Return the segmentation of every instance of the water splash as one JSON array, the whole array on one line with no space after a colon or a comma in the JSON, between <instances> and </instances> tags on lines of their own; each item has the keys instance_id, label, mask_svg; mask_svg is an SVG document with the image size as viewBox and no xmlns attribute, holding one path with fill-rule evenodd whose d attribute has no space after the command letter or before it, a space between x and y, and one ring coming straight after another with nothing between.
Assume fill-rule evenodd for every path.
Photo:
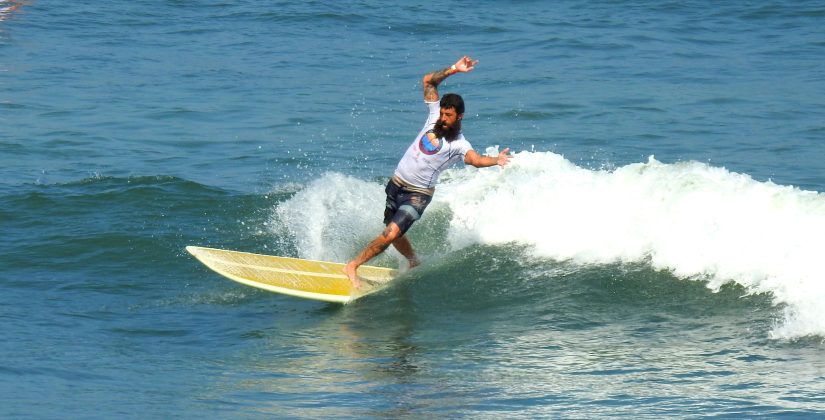
<instances>
[{"instance_id":1,"label":"water splash","mask_svg":"<svg viewBox=\"0 0 825 420\"><path fill-rule=\"evenodd\" d=\"M449 237L455 248L473 243L496 244L512 242L530 244L536 254L559 260L570 260L584 264L647 262L657 269L667 270L681 278L707 280L710 288L716 290L728 281L738 283L752 293L771 293L776 303L785 305L786 319L772 331L776 338L786 338L814 334L825 335L825 314L818 303L825 299L825 268L819 263L818 252L825 244L825 196L819 193L755 180L748 176L698 162L664 164L650 157L648 162L632 164L610 171L582 169L554 153L522 152L515 157L511 166L499 171L454 170L442 189L440 198L455 212Z\"/></svg>"},{"instance_id":2,"label":"water splash","mask_svg":"<svg viewBox=\"0 0 825 420\"><path fill-rule=\"evenodd\" d=\"M825 299L825 269L818 261L818 250L825 248L825 196L816 192L754 180L749 176L699 162L661 163L651 156L648 161L607 170L594 170L578 167L560 155L547 152L519 152L507 168L462 168L445 171L432 205L418 224L427 225L429 217L449 209L444 239L449 249L456 250L475 244L496 245L514 243L526 245L535 256L585 265L645 263L684 279L704 280L712 291L733 281L752 293L770 293L776 304L784 307L785 317L772 331L773 338L791 338L825 334L825 311L819 303ZM383 185L330 172L275 208L273 219L279 233L287 232L293 239L301 257L346 261L382 229Z\"/></svg>"}]
</instances>

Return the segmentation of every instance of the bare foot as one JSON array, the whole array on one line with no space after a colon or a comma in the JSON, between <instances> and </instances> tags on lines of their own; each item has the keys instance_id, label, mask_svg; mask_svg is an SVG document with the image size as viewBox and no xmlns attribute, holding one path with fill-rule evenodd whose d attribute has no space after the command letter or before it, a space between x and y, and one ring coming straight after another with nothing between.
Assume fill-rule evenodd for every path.
<instances>
[{"instance_id":1,"label":"bare foot","mask_svg":"<svg viewBox=\"0 0 825 420\"><path fill-rule=\"evenodd\" d=\"M351 282L354 288L356 289L360 288L361 283L357 275L357 267L351 262L345 266L343 270Z\"/></svg>"},{"instance_id":2,"label":"bare foot","mask_svg":"<svg viewBox=\"0 0 825 420\"><path fill-rule=\"evenodd\" d=\"M416 267L421 264L417 258L412 258L414 259L408 259L408 269L412 269Z\"/></svg>"}]
</instances>

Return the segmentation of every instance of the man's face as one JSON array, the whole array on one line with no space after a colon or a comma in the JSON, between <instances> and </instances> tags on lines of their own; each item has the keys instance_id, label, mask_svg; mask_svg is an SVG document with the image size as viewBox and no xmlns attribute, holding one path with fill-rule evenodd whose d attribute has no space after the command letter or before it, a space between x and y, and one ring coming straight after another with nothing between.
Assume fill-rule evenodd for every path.
<instances>
[{"instance_id":1,"label":"man's face","mask_svg":"<svg viewBox=\"0 0 825 420\"><path fill-rule=\"evenodd\" d=\"M440 108L440 116L437 125L439 125L442 130L448 131L455 126L458 121L462 118L462 115L458 114L454 108Z\"/></svg>"},{"instance_id":2,"label":"man's face","mask_svg":"<svg viewBox=\"0 0 825 420\"><path fill-rule=\"evenodd\" d=\"M457 137L461 129L461 120L463 116L462 114L458 114L454 108L440 108L440 116L434 127L434 130L438 137L443 137L451 141Z\"/></svg>"}]
</instances>

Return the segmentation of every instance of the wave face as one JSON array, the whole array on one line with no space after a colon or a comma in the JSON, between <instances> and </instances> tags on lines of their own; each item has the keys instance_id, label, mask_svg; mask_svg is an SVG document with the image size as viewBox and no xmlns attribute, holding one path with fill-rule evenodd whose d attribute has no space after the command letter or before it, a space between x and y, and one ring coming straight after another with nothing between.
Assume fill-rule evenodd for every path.
<instances>
[{"instance_id":1,"label":"wave face","mask_svg":"<svg viewBox=\"0 0 825 420\"><path fill-rule=\"evenodd\" d=\"M425 255L462 249L475 245L523 245L528 250L522 259L546 259L582 266L642 263L685 280L702 280L714 292L727 283L739 284L750 294L769 294L784 314L771 331L773 338L790 338L825 334L825 312L818 303L825 299L825 288L821 281L825 271L816 254L825 244L825 197L820 193L754 180L749 176L699 162L661 163L651 156L648 161L611 169L593 170L579 167L557 154L546 152L519 152L506 169L452 169L444 173L433 203L409 235ZM275 208L272 228L293 238L298 254L306 258L348 260L381 229L383 185L330 172ZM384 255L377 264L391 264Z\"/></svg>"}]
</instances>

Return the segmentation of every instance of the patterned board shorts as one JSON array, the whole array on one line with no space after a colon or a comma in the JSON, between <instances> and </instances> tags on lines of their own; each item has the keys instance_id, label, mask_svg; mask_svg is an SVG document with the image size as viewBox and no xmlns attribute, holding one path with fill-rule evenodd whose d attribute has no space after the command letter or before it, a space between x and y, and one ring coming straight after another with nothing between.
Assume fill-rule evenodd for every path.
<instances>
[{"instance_id":1,"label":"patterned board shorts","mask_svg":"<svg viewBox=\"0 0 825 420\"><path fill-rule=\"evenodd\" d=\"M384 224L387 225L393 221L400 229L402 236L410 228L415 221L419 219L428 205L432 201L432 196L424 193L410 190L390 179L385 190L387 196L384 217Z\"/></svg>"}]
</instances>

